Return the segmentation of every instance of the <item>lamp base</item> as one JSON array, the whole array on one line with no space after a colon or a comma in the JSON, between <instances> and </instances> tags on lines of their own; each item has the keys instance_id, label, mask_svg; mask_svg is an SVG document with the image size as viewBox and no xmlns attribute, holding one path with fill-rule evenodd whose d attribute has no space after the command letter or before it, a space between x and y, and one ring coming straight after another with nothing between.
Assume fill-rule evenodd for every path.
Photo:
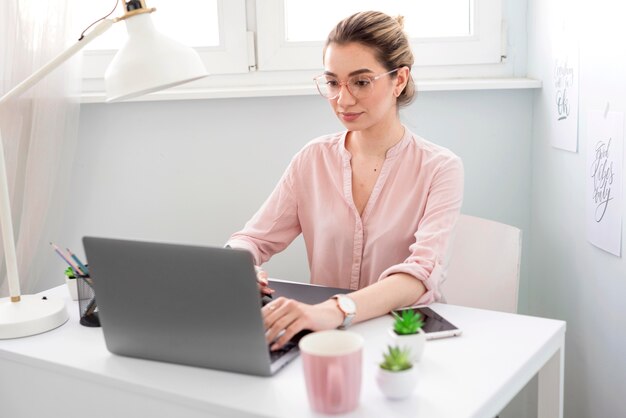
<instances>
[{"instance_id":1,"label":"lamp base","mask_svg":"<svg viewBox=\"0 0 626 418\"><path fill-rule=\"evenodd\" d=\"M58 327L65 323L68 319L68 315L64 300L57 298L46 298L36 295L22 295L20 302L12 302L9 297L0 299L0 339L7 339L24 337L42 333Z\"/></svg>"}]
</instances>

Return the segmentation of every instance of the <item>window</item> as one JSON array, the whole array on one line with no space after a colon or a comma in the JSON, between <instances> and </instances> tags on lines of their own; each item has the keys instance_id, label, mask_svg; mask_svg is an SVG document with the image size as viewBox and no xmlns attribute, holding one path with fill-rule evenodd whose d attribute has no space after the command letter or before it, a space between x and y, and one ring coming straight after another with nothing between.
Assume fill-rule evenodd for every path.
<instances>
[{"instance_id":1,"label":"window","mask_svg":"<svg viewBox=\"0 0 626 418\"><path fill-rule=\"evenodd\" d=\"M320 68L323 43L328 32L340 19L360 10L379 10L391 15L402 15L405 19L405 30L411 39L417 66L428 66L497 63L501 57L501 0L414 0L409 2L404 0L387 0L383 1L369 0L316 0L314 7L302 7L299 0L256 0L258 30L259 70L286 70Z\"/></svg>"},{"instance_id":2,"label":"window","mask_svg":"<svg viewBox=\"0 0 626 418\"><path fill-rule=\"evenodd\" d=\"M470 11L471 13L471 0L424 1L388 0L382 4L377 1L350 1L332 2L328 0L318 0L314 9L303 8L297 0L284 0L285 36L287 42L324 41L329 28L333 27L340 20L360 10L380 10L392 16L405 15L405 29L409 36L413 38L461 37L471 35L472 29Z\"/></svg>"}]
</instances>

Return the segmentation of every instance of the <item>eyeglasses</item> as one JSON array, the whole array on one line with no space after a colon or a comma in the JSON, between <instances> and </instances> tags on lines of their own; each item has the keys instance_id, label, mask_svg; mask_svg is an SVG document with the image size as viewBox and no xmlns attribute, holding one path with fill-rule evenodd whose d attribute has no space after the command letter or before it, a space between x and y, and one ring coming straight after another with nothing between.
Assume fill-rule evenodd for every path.
<instances>
[{"instance_id":1,"label":"eyeglasses","mask_svg":"<svg viewBox=\"0 0 626 418\"><path fill-rule=\"evenodd\" d=\"M330 100L336 99L340 94L342 86L345 86L352 96L357 99L362 99L368 97L372 92L374 88L374 82L380 78L398 71L398 67L394 70L374 76L363 75L363 74L351 77L346 81L341 82L335 77L323 74L314 78L319 93L324 97Z\"/></svg>"}]
</instances>

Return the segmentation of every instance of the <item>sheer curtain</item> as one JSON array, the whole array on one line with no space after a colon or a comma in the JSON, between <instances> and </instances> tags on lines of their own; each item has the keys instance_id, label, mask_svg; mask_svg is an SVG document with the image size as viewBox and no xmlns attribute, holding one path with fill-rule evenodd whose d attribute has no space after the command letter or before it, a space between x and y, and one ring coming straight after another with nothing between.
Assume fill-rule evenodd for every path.
<instances>
[{"instance_id":1,"label":"sheer curtain","mask_svg":"<svg viewBox=\"0 0 626 418\"><path fill-rule=\"evenodd\" d=\"M48 243L51 226L59 223L60 211L54 207L65 192L62 182L67 183L64 173L69 172L77 133L79 106L77 93L80 84L77 59L72 59L42 80L28 92L0 106L0 127L5 151L20 280L22 293L31 293L36 287L39 276L36 260ZM72 21L73 0L0 0L0 97L78 39L79 31ZM1 253L0 298L8 295L3 248Z\"/></svg>"}]
</instances>

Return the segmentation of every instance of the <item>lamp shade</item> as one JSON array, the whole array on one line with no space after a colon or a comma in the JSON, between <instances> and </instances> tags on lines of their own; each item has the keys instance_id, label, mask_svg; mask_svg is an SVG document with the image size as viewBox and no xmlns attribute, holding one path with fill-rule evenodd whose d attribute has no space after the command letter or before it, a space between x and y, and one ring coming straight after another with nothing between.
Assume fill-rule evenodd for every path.
<instances>
[{"instance_id":1,"label":"lamp shade","mask_svg":"<svg viewBox=\"0 0 626 418\"><path fill-rule=\"evenodd\" d=\"M107 98L107 102L124 100L206 77L208 74L197 52L193 49L163 35L156 30L149 12L125 18L128 35L126 42L115 56L105 73L105 82Z\"/></svg>"}]
</instances>

